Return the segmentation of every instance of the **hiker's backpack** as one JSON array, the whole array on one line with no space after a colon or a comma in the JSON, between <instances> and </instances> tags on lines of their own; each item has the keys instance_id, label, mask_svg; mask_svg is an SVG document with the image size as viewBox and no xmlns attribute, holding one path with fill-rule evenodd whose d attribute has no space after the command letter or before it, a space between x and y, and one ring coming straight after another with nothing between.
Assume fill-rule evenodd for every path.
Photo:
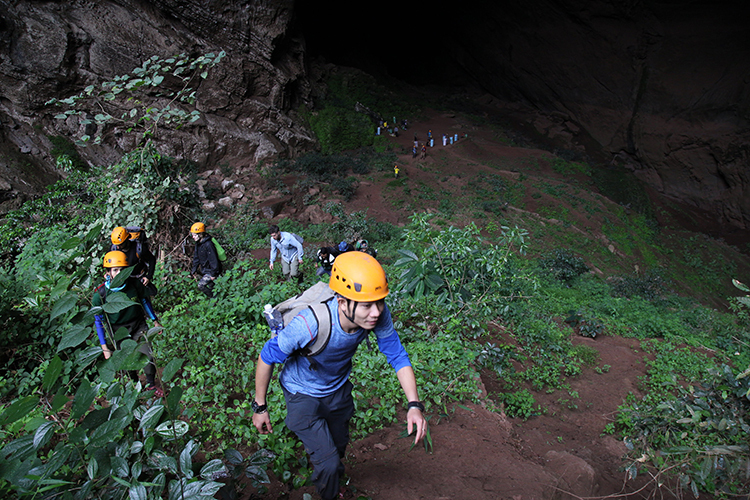
<instances>
[{"instance_id":1,"label":"hiker's backpack","mask_svg":"<svg viewBox=\"0 0 750 500\"><path fill-rule=\"evenodd\" d=\"M281 313L283 326L287 326L298 313L307 308L311 310L318 324L318 334L313 341L297 353L303 356L314 356L320 353L327 345L331 335L332 319L328 303L335 295L326 282L320 281L300 294L290 298L272 308Z\"/></svg>"},{"instance_id":2,"label":"hiker's backpack","mask_svg":"<svg viewBox=\"0 0 750 500\"><path fill-rule=\"evenodd\" d=\"M144 245L147 245L148 241L145 231L141 227L135 226L128 226L124 228L129 234L129 240L134 242L136 246L136 256L140 259L143 252ZM111 250L117 250L117 245L111 245Z\"/></svg>"},{"instance_id":3,"label":"hiker's backpack","mask_svg":"<svg viewBox=\"0 0 750 500\"><path fill-rule=\"evenodd\" d=\"M291 233L294 238L301 244L305 243L303 237L295 233Z\"/></svg>"},{"instance_id":4,"label":"hiker's backpack","mask_svg":"<svg viewBox=\"0 0 750 500\"><path fill-rule=\"evenodd\" d=\"M225 262L227 259L226 251L223 248L219 243L216 238L212 237L211 239L216 251L218 259L221 262Z\"/></svg>"},{"instance_id":5,"label":"hiker's backpack","mask_svg":"<svg viewBox=\"0 0 750 500\"><path fill-rule=\"evenodd\" d=\"M340 253L348 252L354 250L354 249L351 244L345 241L342 241L338 244L337 248Z\"/></svg>"}]
</instances>

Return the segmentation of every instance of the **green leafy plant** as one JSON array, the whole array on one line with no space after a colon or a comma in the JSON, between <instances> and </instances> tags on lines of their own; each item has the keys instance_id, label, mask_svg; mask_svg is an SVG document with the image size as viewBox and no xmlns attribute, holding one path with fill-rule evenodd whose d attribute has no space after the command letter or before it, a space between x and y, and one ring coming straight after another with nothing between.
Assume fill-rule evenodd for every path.
<instances>
[{"instance_id":1,"label":"green leafy plant","mask_svg":"<svg viewBox=\"0 0 750 500\"><path fill-rule=\"evenodd\" d=\"M592 338L595 338L604 332L605 328L604 324L599 319L586 317L581 312L574 310L568 311L568 316L564 321L573 328L579 335Z\"/></svg>"},{"instance_id":2,"label":"green leafy plant","mask_svg":"<svg viewBox=\"0 0 750 500\"><path fill-rule=\"evenodd\" d=\"M563 249L555 249L544 257L539 260L539 266L546 272L555 279L564 282L568 282L589 271L588 267L581 258L574 255L569 250Z\"/></svg>"},{"instance_id":3,"label":"green leafy plant","mask_svg":"<svg viewBox=\"0 0 750 500\"><path fill-rule=\"evenodd\" d=\"M539 407L535 408L536 401L532 394L526 389L510 393L504 393L500 395L500 401L503 403L505 412L509 417L516 418L520 418L525 421L541 411Z\"/></svg>"},{"instance_id":4,"label":"green leafy plant","mask_svg":"<svg viewBox=\"0 0 750 500\"><path fill-rule=\"evenodd\" d=\"M207 78L209 69L218 64L226 54L222 50L219 54L209 53L196 57L191 57L185 54L164 58L153 56L143 62L141 66L133 69L130 74L121 75L98 85L89 85L79 94L62 99L51 98L46 104L68 107L64 112L56 115L56 119L67 120L74 116L80 125L87 127L95 124L97 133L93 138L87 133L76 139L76 145L85 147L88 143L99 144L102 140L102 133L107 125L112 125L128 132L137 131L141 139L148 141L155 136L160 126L180 127L187 123L194 122L200 118L200 112L194 109L189 112L184 106L194 105L196 92L192 87L198 80ZM161 100L157 101L148 95L156 88L161 89Z\"/></svg>"}]
</instances>

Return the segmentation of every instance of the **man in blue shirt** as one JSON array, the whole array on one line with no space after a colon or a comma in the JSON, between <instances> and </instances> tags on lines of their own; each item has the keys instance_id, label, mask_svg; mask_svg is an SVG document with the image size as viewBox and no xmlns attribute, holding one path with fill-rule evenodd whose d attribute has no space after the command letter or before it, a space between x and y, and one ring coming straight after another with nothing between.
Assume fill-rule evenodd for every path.
<instances>
[{"instance_id":1,"label":"man in blue shirt","mask_svg":"<svg viewBox=\"0 0 750 500\"><path fill-rule=\"evenodd\" d=\"M270 269L273 270L277 254L281 255L282 269L283 276L288 279L297 277L301 282L301 275L298 276L299 272L299 265L302 264L303 250L303 244L291 233L281 231L277 225L271 225L269 228L271 246L270 255Z\"/></svg>"},{"instance_id":2,"label":"man in blue shirt","mask_svg":"<svg viewBox=\"0 0 750 500\"><path fill-rule=\"evenodd\" d=\"M373 331L377 338L378 346L394 369L408 401L407 420L409 434L415 429L415 444L425 436L426 421L423 415L424 405L420 402L414 373L408 356L394 328L390 312L384 301L389 292L386 276L380 264L371 256L362 252L353 251L339 255L334 262L329 286L337 295L327 303L331 319L331 332L327 345L315 356L304 356L304 350L318 335L318 323L311 309L305 309L263 347L257 363L253 423L261 434L272 433L266 398L274 364L284 364L279 380L283 390L287 408L286 424L303 442L313 465L313 480L323 500L336 499L339 493L339 479L344 473L343 459L349 439L348 423L354 412L351 383L348 379L352 369L352 358L361 342Z\"/></svg>"}]
</instances>

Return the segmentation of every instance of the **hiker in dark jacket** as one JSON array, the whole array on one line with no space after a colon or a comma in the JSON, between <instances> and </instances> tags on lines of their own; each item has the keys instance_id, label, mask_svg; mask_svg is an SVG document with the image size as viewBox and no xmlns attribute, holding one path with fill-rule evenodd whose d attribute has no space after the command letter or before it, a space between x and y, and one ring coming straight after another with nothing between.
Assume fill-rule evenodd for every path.
<instances>
[{"instance_id":1,"label":"hiker in dark jacket","mask_svg":"<svg viewBox=\"0 0 750 500\"><path fill-rule=\"evenodd\" d=\"M132 277L138 279L142 284L148 288L151 296L157 295L157 289L153 283L153 278L156 266L156 258L149 248L148 241L143 230L139 227L127 227L117 226L111 233L111 244L110 251L122 251L126 257L131 266L134 266Z\"/></svg>"},{"instance_id":2,"label":"hiker in dark jacket","mask_svg":"<svg viewBox=\"0 0 750 500\"><path fill-rule=\"evenodd\" d=\"M200 277L197 288L209 298L213 297L214 280L222 273L222 267L217 252L210 235L206 232L204 223L200 222L195 222L191 228L191 235L196 243L195 248L192 267L191 274L195 275L200 268Z\"/></svg>"},{"instance_id":3,"label":"hiker in dark jacket","mask_svg":"<svg viewBox=\"0 0 750 500\"><path fill-rule=\"evenodd\" d=\"M338 256L339 252L335 249L331 247L321 247L317 252L317 256L319 264L320 264L316 272L317 276L321 276L325 274L330 275L334 260Z\"/></svg>"}]
</instances>

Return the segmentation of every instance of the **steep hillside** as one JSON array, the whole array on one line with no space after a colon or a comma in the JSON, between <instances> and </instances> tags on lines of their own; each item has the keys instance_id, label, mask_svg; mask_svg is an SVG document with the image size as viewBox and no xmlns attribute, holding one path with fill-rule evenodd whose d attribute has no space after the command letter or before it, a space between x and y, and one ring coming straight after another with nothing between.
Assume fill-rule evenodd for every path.
<instances>
[{"instance_id":1,"label":"steep hillside","mask_svg":"<svg viewBox=\"0 0 750 500\"><path fill-rule=\"evenodd\" d=\"M357 192L345 205L348 212L366 211L368 218L404 226L414 212L432 211L436 227L476 223L491 240L501 225L516 226L529 230L529 259L535 259L557 248L571 249L601 280L610 281L626 277L642 277L660 269L671 290L725 311L728 297L738 295L730 279L750 275L747 243L736 246L680 227L686 219L699 226L690 208L639 189L625 176L599 177L583 163L571 161L535 145L533 139L520 131L491 123L492 113L511 115L512 111L487 106L484 117L449 110L423 109L398 136L387 139L395 154L394 164L358 177ZM594 340L564 328L562 316L558 320L577 348L596 356L596 362L569 379L562 390L531 388L536 406L526 420L496 411L511 387L507 379L491 369L482 370L482 405L467 405L451 402L431 413L432 453L410 448L409 440L401 438L402 424L395 424L352 444L346 461L354 498L423 499L575 498L620 495L624 498L680 498L679 488L667 480L661 489L645 476L631 477L623 469L627 446L605 431L614 425L620 405L646 394L645 376L654 356L640 340L605 331ZM287 200L273 220L283 226L295 218L310 222L304 200L322 205L336 196L326 195L325 185L310 187L300 175L284 177L284 190L264 192L266 200ZM481 341L498 345L514 345L512 325L499 319ZM296 500L313 491L311 487L291 491L280 481L273 481L268 498L278 496ZM412 157L414 138L422 145L430 132L436 145L427 148L427 158ZM614 182L620 195L631 190L619 203L606 195ZM268 259L263 241L253 253L258 259ZM442 145L442 134L459 138L454 144ZM400 166L397 178L392 166Z\"/></svg>"}]
</instances>

